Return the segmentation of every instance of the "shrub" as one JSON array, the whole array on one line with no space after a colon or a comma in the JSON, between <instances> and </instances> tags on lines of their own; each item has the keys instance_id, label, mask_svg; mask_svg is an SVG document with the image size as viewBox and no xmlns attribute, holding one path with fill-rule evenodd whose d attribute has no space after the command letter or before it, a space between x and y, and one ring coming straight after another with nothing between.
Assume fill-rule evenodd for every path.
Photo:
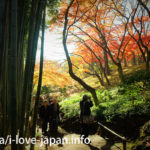
<instances>
[{"instance_id":1,"label":"shrub","mask_svg":"<svg viewBox=\"0 0 150 150\"><path fill-rule=\"evenodd\" d=\"M138 71L137 71L134 73L130 75L129 74L125 75L125 82L123 83L130 84L136 82L138 82L143 81L146 85L148 81L149 83L150 81L150 72L146 72L145 70L140 70Z\"/></svg>"},{"instance_id":2,"label":"shrub","mask_svg":"<svg viewBox=\"0 0 150 150\"><path fill-rule=\"evenodd\" d=\"M145 136L149 136L150 134L150 121L147 122L142 126L141 131L141 137Z\"/></svg>"},{"instance_id":3,"label":"shrub","mask_svg":"<svg viewBox=\"0 0 150 150\"><path fill-rule=\"evenodd\" d=\"M116 87L110 89L102 90L97 90L97 94L99 101L99 105L97 106L93 106L91 110L92 110L92 114L96 119L106 121L112 121L116 116L120 118L128 117L136 115L142 116L143 115L150 114L150 107L149 102L148 104L145 97L146 96L142 94L143 92L144 85L140 82L136 82L129 85L124 85ZM61 109L64 114L65 118L71 118L77 116L79 116L80 110L79 106L79 102L82 98L83 94L89 94L87 93L80 93L82 94L77 94L70 97L60 103L61 105Z\"/></svg>"},{"instance_id":4,"label":"shrub","mask_svg":"<svg viewBox=\"0 0 150 150\"><path fill-rule=\"evenodd\" d=\"M52 92L52 88L49 86L42 86L41 89L41 94L47 94Z\"/></svg>"},{"instance_id":5,"label":"shrub","mask_svg":"<svg viewBox=\"0 0 150 150\"><path fill-rule=\"evenodd\" d=\"M134 147L133 145L131 149L134 150L145 150L145 145L147 141L150 141L150 135L149 137L150 133L150 121L149 121L145 123L141 128L140 138L137 140L136 141L134 145Z\"/></svg>"}]
</instances>

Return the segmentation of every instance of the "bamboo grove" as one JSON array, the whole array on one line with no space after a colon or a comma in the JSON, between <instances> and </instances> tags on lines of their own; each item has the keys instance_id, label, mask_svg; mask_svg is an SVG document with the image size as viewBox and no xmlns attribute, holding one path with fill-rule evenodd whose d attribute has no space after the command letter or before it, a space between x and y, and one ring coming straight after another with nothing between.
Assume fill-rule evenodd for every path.
<instances>
[{"instance_id":1,"label":"bamboo grove","mask_svg":"<svg viewBox=\"0 0 150 150\"><path fill-rule=\"evenodd\" d=\"M40 67L37 91L36 97L36 101L33 113L34 118L32 123L31 136L34 137L35 135L36 120L40 91L42 80L43 57L44 43L44 32L45 26L46 6L51 8L55 5L56 1L38 0L1 0L0 3L0 66L0 137L6 138L7 135L11 135L11 139L15 139L16 135L20 137L25 137L28 135L29 125L29 120L31 105L32 94L33 84L33 78L36 59L37 46L39 38L40 33L40 29L42 28L41 47L41 52ZM24 145L17 145L13 141L10 149L15 150L19 149L20 150L24 149ZM0 145L0 149L4 149L7 144L5 145ZM34 149L34 145L32 145L30 149ZM53 11L53 9L50 10Z\"/></svg>"}]
</instances>

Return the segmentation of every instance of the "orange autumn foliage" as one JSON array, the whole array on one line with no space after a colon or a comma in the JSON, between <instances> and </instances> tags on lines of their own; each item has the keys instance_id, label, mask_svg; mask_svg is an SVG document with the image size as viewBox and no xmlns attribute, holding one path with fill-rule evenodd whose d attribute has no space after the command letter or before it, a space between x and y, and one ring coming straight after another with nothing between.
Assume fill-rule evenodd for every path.
<instances>
[{"instance_id":1,"label":"orange autumn foliage","mask_svg":"<svg viewBox=\"0 0 150 150\"><path fill-rule=\"evenodd\" d=\"M72 84L72 81L68 74L66 72L62 71L62 67L61 64L57 63L58 62L44 60L43 69L42 85L53 86L55 86L63 88L66 86L68 86ZM35 66L34 79L34 84L37 84L39 76L38 77L39 68L39 64L38 62Z\"/></svg>"},{"instance_id":2,"label":"orange autumn foliage","mask_svg":"<svg viewBox=\"0 0 150 150\"><path fill-rule=\"evenodd\" d=\"M141 55L139 48L136 41L128 34L128 32L133 35L135 39L139 40L138 33L134 34L133 24L130 21L127 23L124 21L122 16L116 11L114 11L113 7L119 10L122 14L126 13L122 7L122 1L118 1L114 5L114 1L98 0L86 0L88 1L80 0L74 0L73 4L70 9L68 16L68 25L69 35L73 35L68 38L69 43L76 41L75 43L77 47L74 53L83 57L84 61L79 60L79 62L85 64L85 62L91 63L94 62L98 62L98 57L103 64L104 60L104 55L103 48L109 49L110 53L115 61L117 62L118 58L122 61L124 57L129 61L131 60L133 56L132 51L137 56ZM60 10L59 16L56 23L50 26L53 27L57 25L62 27L64 22L64 18L67 6L69 1L63 0ZM150 48L150 32L147 32L143 27L142 32L147 34L142 34L142 40L145 45ZM142 17L135 17L134 22L138 27L142 23L149 23L150 19L147 15ZM89 51L89 47L94 53L94 54ZM104 37L100 36L101 31ZM105 37L105 44L103 43L104 39ZM81 38L80 41L77 36ZM125 30L126 23L127 26ZM117 21L120 19L121 21ZM108 57L110 58L110 54Z\"/></svg>"}]
</instances>

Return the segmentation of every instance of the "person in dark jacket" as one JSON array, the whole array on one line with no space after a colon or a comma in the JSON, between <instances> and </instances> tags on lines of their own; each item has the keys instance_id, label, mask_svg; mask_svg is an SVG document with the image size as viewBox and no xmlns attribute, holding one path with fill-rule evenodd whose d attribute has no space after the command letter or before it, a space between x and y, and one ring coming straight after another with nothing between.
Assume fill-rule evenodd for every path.
<instances>
[{"instance_id":1,"label":"person in dark jacket","mask_svg":"<svg viewBox=\"0 0 150 150\"><path fill-rule=\"evenodd\" d=\"M39 110L39 116L42 121L42 131L43 135L47 135L48 134L47 131L47 127L49 120L50 111L50 107L48 101L45 100Z\"/></svg>"},{"instance_id":2,"label":"person in dark jacket","mask_svg":"<svg viewBox=\"0 0 150 150\"><path fill-rule=\"evenodd\" d=\"M84 135L84 139L86 139L88 137L89 133L89 127L88 118L90 117L91 113L91 109L90 109L93 105L92 100L91 102L91 97L87 95L84 95L82 100L80 102L80 118L82 126L81 131L81 135Z\"/></svg>"},{"instance_id":3,"label":"person in dark jacket","mask_svg":"<svg viewBox=\"0 0 150 150\"><path fill-rule=\"evenodd\" d=\"M58 128L59 120L60 122L59 113L60 113L59 109L60 107L57 101L57 99L58 98L54 97L51 104L50 105L50 121L49 119L50 123L50 132L52 133L56 133Z\"/></svg>"}]
</instances>

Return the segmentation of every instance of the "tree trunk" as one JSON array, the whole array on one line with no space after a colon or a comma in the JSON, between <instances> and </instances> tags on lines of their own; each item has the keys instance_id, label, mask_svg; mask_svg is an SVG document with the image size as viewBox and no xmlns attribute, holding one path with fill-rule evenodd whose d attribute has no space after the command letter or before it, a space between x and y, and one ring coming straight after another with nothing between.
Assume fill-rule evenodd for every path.
<instances>
[{"instance_id":1,"label":"tree trunk","mask_svg":"<svg viewBox=\"0 0 150 150\"><path fill-rule=\"evenodd\" d=\"M104 87L104 82L102 78L96 73L96 77L97 77L102 87L103 85Z\"/></svg>"},{"instance_id":2,"label":"tree trunk","mask_svg":"<svg viewBox=\"0 0 150 150\"><path fill-rule=\"evenodd\" d=\"M132 52L133 56L132 63L134 67L136 64L136 57L134 52Z\"/></svg>"},{"instance_id":3,"label":"tree trunk","mask_svg":"<svg viewBox=\"0 0 150 150\"><path fill-rule=\"evenodd\" d=\"M29 0L18 0L18 53L17 58L18 70L17 68L18 74L17 81L18 81L17 85L18 89L18 101L19 99L18 104L18 111L21 112L22 110L22 100L23 102L22 96L23 88L24 72L24 64L25 58L24 60L25 49L24 45L26 45L25 40L27 34L28 28L28 22L29 18L27 14L28 14L29 8L29 4L30 6ZM18 119L20 123L22 117L20 112L18 115ZM19 127L18 128L19 130Z\"/></svg>"},{"instance_id":4,"label":"tree trunk","mask_svg":"<svg viewBox=\"0 0 150 150\"><path fill-rule=\"evenodd\" d=\"M139 65L142 64L142 56L140 54L138 57L138 63Z\"/></svg>"},{"instance_id":5,"label":"tree trunk","mask_svg":"<svg viewBox=\"0 0 150 150\"><path fill-rule=\"evenodd\" d=\"M146 71L149 71L150 66L149 63L150 61L148 59L146 62Z\"/></svg>"},{"instance_id":6,"label":"tree trunk","mask_svg":"<svg viewBox=\"0 0 150 150\"><path fill-rule=\"evenodd\" d=\"M104 72L104 76L108 85L110 85L110 82L105 71Z\"/></svg>"},{"instance_id":7,"label":"tree trunk","mask_svg":"<svg viewBox=\"0 0 150 150\"><path fill-rule=\"evenodd\" d=\"M105 67L104 69L101 62L100 63L100 69L104 75L105 78L108 85L110 85L110 82L105 71Z\"/></svg>"},{"instance_id":8,"label":"tree trunk","mask_svg":"<svg viewBox=\"0 0 150 150\"><path fill-rule=\"evenodd\" d=\"M31 74L31 67L32 63L31 61L33 58L33 49L35 34L36 18L38 3L38 1L33 0L32 3L31 9L30 12L31 12L30 17L29 34L28 39L28 44L26 57L26 61L24 75L24 82L23 86L22 101L21 113L20 128L20 137L24 137L24 131L25 115L27 107L27 100L29 96L28 96L31 90L29 88L29 84L31 84L31 82L32 82L30 78ZM20 149L22 149L21 146Z\"/></svg>"},{"instance_id":9,"label":"tree trunk","mask_svg":"<svg viewBox=\"0 0 150 150\"><path fill-rule=\"evenodd\" d=\"M106 51L107 50L103 50L104 54L105 67L105 69L106 75L110 75L110 71L108 59L108 55Z\"/></svg>"},{"instance_id":10,"label":"tree trunk","mask_svg":"<svg viewBox=\"0 0 150 150\"><path fill-rule=\"evenodd\" d=\"M42 15L43 7L43 3L46 1L44 0L40 0L39 3L36 17L37 21L36 23L35 32L33 46L33 53L31 61L31 72L30 77L29 81L30 79L29 86L29 93L27 101L27 106L26 117L25 126L26 124L25 131L27 131L28 125L29 119L31 108L31 104L32 100L31 102L32 97L33 83L34 72L36 57L37 47L39 34L41 23Z\"/></svg>"},{"instance_id":11,"label":"tree trunk","mask_svg":"<svg viewBox=\"0 0 150 150\"><path fill-rule=\"evenodd\" d=\"M124 83L124 76L122 67L121 63L119 63L117 64L119 77L122 83Z\"/></svg>"},{"instance_id":12,"label":"tree trunk","mask_svg":"<svg viewBox=\"0 0 150 150\"><path fill-rule=\"evenodd\" d=\"M63 36L63 42L64 48L66 55L68 63L69 69L69 73L71 77L81 85L88 91L92 94L94 101L95 105L98 105L98 99L96 94L96 90L88 85L81 79L74 74L73 72L71 60L69 55L66 43L66 41Z\"/></svg>"},{"instance_id":13,"label":"tree trunk","mask_svg":"<svg viewBox=\"0 0 150 150\"><path fill-rule=\"evenodd\" d=\"M44 10L42 25L42 33L41 48L41 52L40 65L39 78L37 90L36 99L34 109L34 113L32 126L31 137L35 137L36 123L38 111L38 107L39 103L40 93L42 81L42 77L43 65L43 60L44 44L44 36L45 22L45 18L46 10ZM30 150L34 150L34 144L32 145L31 146Z\"/></svg>"},{"instance_id":14,"label":"tree trunk","mask_svg":"<svg viewBox=\"0 0 150 150\"><path fill-rule=\"evenodd\" d=\"M17 81L17 60L16 62L17 56L17 0L11 0L11 24L10 22L11 27L10 50L10 57L9 55L10 62L9 67L10 65L9 72L9 90L10 94L9 96L11 104L11 138L14 139L16 138L17 132L17 119L16 115L18 114L17 109L17 89L16 85ZM14 142L12 142L11 147L12 150L16 150L18 149L16 143Z\"/></svg>"},{"instance_id":15,"label":"tree trunk","mask_svg":"<svg viewBox=\"0 0 150 150\"><path fill-rule=\"evenodd\" d=\"M6 137L8 134L8 125L9 127L8 118L8 57L9 41L9 37L10 37L9 33L10 25L9 21L10 19L9 15L10 11L10 5L8 1L6 4L5 2L5 6L1 4L1 5L5 7L1 9L4 9L4 13L2 13L5 17L3 19L1 23L2 23L2 27L1 29L3 30L3 34L0 35L2 35L0 47L1 49L0 51L1 55L0 74L0 114L2 114L1 118L0 119L0 137L2 137L6 138ZM4 146L5 148L5 145Z\"/></svg>"},{"instance_id":16,"label":"tree trunk","mask_svg":"<svg viewBox=\"0 0 150 150\"><path fill-rule=\"evenodd\" d=\"M149 65L150 61L150 51L147 51L147 56L146 67L146 71L149 71L150 67L150 63Z\"/></svg>"},{"instance_id":17,"label":"tree trunk","mask_svg":"<svg viewBox=\"0 0 150 150\"><path fill-rule=\"evenodd\" d=\"M126 57L124 57L124 67L127 67L128 66L127 63Z\"/></svg>"},{"instance_id":18,"label":"tree trunk","mask_svg":"<svg viewBox=\"0 0 150 150\"><path fill-rule=\"evenodd\" d=\"M4 19L6 19L4 17L6 13L5 8L6 4L7 5L5 1L6 0L1 0L0 3L0 36L1 34L0 43L0 75L2 70L1 67L2 69L2 64L3 50L3 41L4 35L3 37L4 25L4 21L5 23Z\"/></svg>"},{"instance_id":19,"label":"tree trunk","mask_svg":"<svg viewBox=\"0 0 150 150\"><path fill-rule=\"evenodd\" d=\"M72 64L68 51L67 44L67 35L68 37L67 30L68 18L68 14L69 10L72 5L74 1L75 0L72 0L69 5L66 12L65 16L65 20L63 32L63 43L64 49L66 56L69 68L69 73L71 77L75 80L81 85L88 91L92 94L94 101L95 105L98 105L98 99L96 94L96 90L85 83L82 79L75 75L73 71Z\"/></svg>"}]
</instances>

